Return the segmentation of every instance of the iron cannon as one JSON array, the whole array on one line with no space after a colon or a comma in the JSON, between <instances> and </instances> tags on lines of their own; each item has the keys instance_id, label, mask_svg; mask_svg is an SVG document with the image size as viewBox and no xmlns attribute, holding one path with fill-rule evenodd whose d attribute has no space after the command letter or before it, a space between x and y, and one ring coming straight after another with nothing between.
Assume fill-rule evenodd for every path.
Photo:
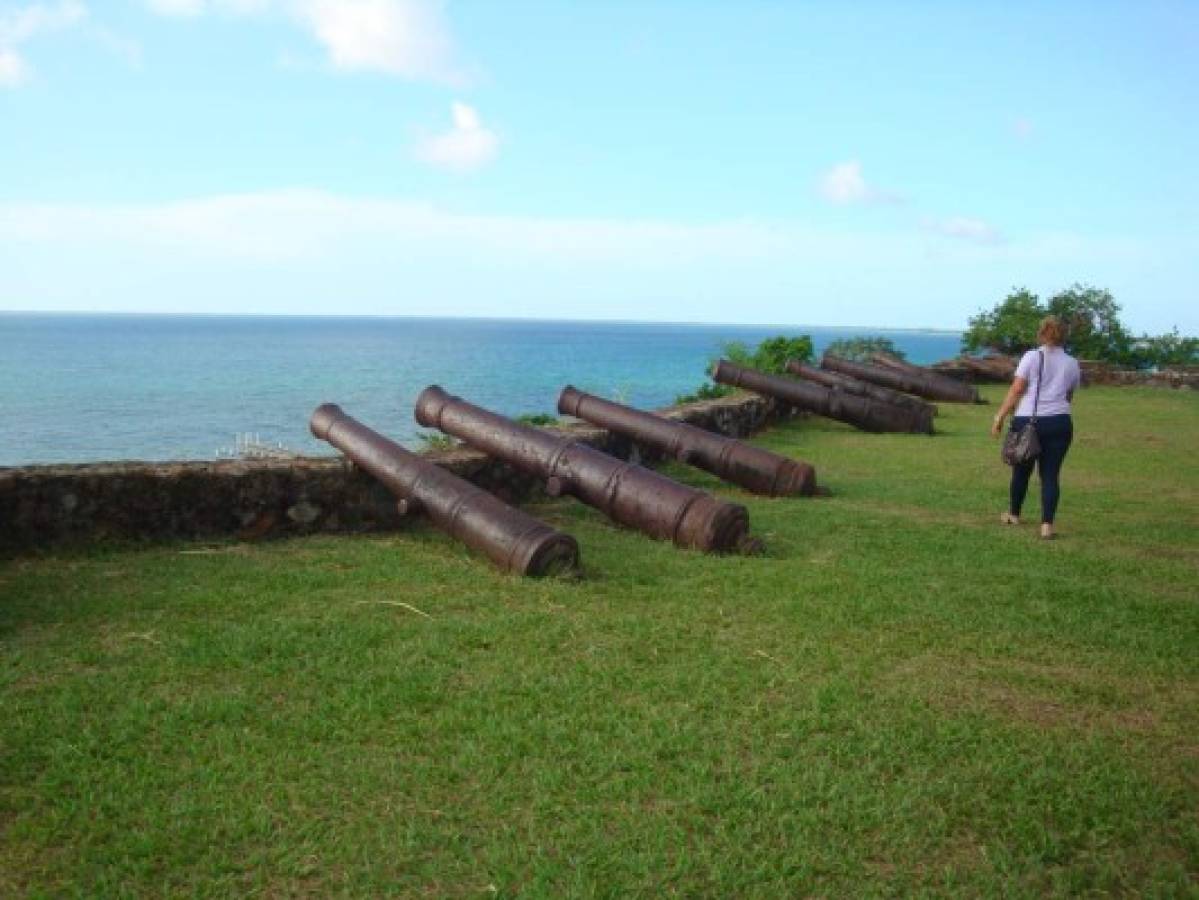
<instances>
[{"instance_id":1,"label":"iron cannon","mask_svg":"<svg viewBox=\"0 0 1199 900\"><path fill-rule=\"evenodd\" d=\"M966 403L982 402L975 387L925 370L913 371L914 367L904 364L903 369L892 365L884 366L858 362L825 353L821 362L821 368L932 400Z\"/></svg>"},{"instance_id":2,"label":"iron cannon","mask_svg":"<svg viewBox=\"0 0 1199 900\"><path fill-rule=\"evenodd\" d=\"M847 423L865 431L931 433L931 420L915 414L911 410L865 397L839 392L814 383L765 374L721 359L711 375L718 382L773 397L787 404Z\"/></svg>"},{"instance_id":3,"label":"iron cannon","mask_svg":"<svg viewBox=\"0 0 1199 900\"><path fill-rule=\"evenodd\" d=\"M722 501L703 491L688 487L632 462L621 461L568 437L524 425L453 396L437 385L427 387L416 400L415 416L420 425L439 429L492 456L545 480L549 495L569 494L601 511L614 520L659 539L671 540L678 546L719 553L748 547L748 514L744 506Z\"/></svg>"},{"instance_id":4,"label":"iron cannon","mask_svg":"<svg viewBox=\"0 0 1199 900\"><path fill-rule=\"evenodd\" d=\"M789 360L786 365L787 371L799 377L833 389L910 409L916 414L929 418L928 428L932 429L931 419L938 414L935 406L920 398L835 372L816 368L796 360Z\"/></svg>"},{"instance_id":5,"label":"iron cannon","mask_svg":"<svg viewBox=\"0 0 1199 900\"><path fill-rule=\"evenodd\" d=\"M577 569L579 552L575 539L509 506L485 490L411 452L347 415L334 403L320 405L311 416L310 429L318 439L327 441L398 496L401 513L423 508L437 528L488 556L502 570L525 575L563 574Z\"/></svg>"},{"instance_id":6,"label":"iron cannon","mask_svg":"<svg viewBox=\"0 0 1199 900\"><path fill-rule=\"evenodd\" d=\"M694 426L609 401L568 386L561 391L557 406L560 413L582 419L660 451L669 457L705 470L755 493L771 496L812 495L816 490L815 470L812 466Z\"/></svg>"}]
</instances>

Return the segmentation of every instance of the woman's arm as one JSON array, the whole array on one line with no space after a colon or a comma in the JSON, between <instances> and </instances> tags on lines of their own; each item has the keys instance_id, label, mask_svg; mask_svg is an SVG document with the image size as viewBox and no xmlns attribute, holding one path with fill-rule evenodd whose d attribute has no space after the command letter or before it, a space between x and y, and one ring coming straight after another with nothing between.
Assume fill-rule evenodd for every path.
<instances>
[{"instance_id":1,"label":"woman's arm","mask_svg":"<svg viewBox=\"0 0 1199 900\"><path fill-rule=\"evenodd\" d=\"M992 422L991 433L993 437L998 437L1002 430L1004 422L1008 414L1014 410L1018 403L1020 398L1027 389L1028 383L1024 378L1018 376L1013 379L1012 384Z\"/></svg>"}]
</instances>

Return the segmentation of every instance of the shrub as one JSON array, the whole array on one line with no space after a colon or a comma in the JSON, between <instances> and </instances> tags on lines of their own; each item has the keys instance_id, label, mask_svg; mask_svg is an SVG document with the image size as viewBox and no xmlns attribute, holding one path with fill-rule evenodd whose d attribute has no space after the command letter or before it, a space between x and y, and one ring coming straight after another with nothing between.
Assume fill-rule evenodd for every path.
<instances>
[{"instance_id":1,"label":"shrub","mask_svg":"<svg viewBox=\"0 0 1199 900\"><path fill-rule=\"evenodd\" d=\"M707 400L716 399L727 396L733 392L733 388L725 385L714 383L704 383L691 393L677 395L674 400L675 405Z\"/></svg>"},{"instance_id":2,"label":"shrub","mask_svg":"<svg viewBox=\"0 0 1199 900\"><path fill-rule=\"evenodd\" d=\"M810 363L813 359L813 344L809 335L790 336L780 335L764 340L753 349L743 342L737 341L724 343L720 356L736 364L774 375L784 374L786 364L791 358ZM693 392L677 396L674 403L679 404L728 396L734 389L724 385L704 383ZM709 374L717 361L712 360L708 367Z\"/></svg>"},{"instance_id":3,"label":"shrub","mask_svg":"<svg viewBox=\"0 0 1199 900\"><path fill-rule=\"evenodd\" d=\"M836 340L828 345L825 352L847 359L862 362L869 362L871 353L881 352L889 354L901 360L906 359L906 354L897 348L889 338L878 336L871 336Z\"/></svg>"},{"instance_id":4,"label":"shrub","mask_svg":"<svg viewBox=\"0 0 1199 900\"><path fill-rule=\"evenodd\" d=\"M423 450L427 451L446 450L454 448L457 444L453 437L438 432L428 431L418 434L418 438L421 442Z\"/></svg>"},{"instance_id":5,"label":"shrub","mask_svg":"<svg viewBox=\"0 0 1199 900\"><path fill-rule=\"evenodd\" d=\"M813 362L813 345L810 336L802 335L791 337L781 335L763 340L749 356L745 364L761 372L778 375L785 374L787 361L794 359L808 363Z\"/></svg>"},{"instance_id":6,"label":"shrub","mask_svg":"<svg viewBox=\"0 0 1199 900\"><path fill-rule=\"evenodd\" d=\"M537 413L535 414L523 414L517 417L515 421L520 423L537 427L545 427L559 425L559 419L555 416L543 413Z\"/></svg>"},{"instance_id":7,"label":"shrub","mask_svg":"<svg viewBox=\"0 0 1199 900\"><path fill-rule=\"evenodd\" d=\"M1161 368L1170 366L1199 365L1199 338L1182 336L1176 328L1170 333L1155 337L1146 335L1135 341L1131 354L1134 364L1140 368Z\"/></svg>"}]
</instances>

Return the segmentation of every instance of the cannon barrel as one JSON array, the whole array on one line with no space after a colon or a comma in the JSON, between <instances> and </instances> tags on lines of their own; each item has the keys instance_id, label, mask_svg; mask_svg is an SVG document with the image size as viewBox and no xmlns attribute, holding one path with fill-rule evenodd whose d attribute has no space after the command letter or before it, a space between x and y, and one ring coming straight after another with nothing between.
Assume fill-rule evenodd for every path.
<instances>
[{"instance_id":1,"label":"cannon barrel","mask_svg":"<svg viewBox=\"0 0 1199 900\"><path fill-rule=\"evenodd\" d=\"M427 387L416 400L415 416L422 426L435 427L492 456L545 480L550 495L569 494L596 508L618 522L680 546L714 552L740 549L747 538L748 516L745 507L720 500L703 491L688 487L633 463L621 461L567 437L517 423L451 395L437 385Z\"/></svg>"},{"instance_id":2,"label":"cannon barrel","mask_svg":"<svg viewBox=\"0 0 1199 900\"><path fill-rule=\"evenodd\" d=\"M976 387L926 371L910 371L913 367L898 368L891 366L882 366L848 360L825 352L821 364L822 368L887 387L933 400L967 403L981 402Z\"/></svg>"},{"instance_id":3,"label":"cannon barrel","mask_svg":"<svg viewBox=\"0 0 1199 900\"><path fill-rule=\"evenodd\" d=\"M866 362L884 367L911 374L921 374L925 370L889 352L875 351L868 354Z\"/></svg>"},{"instance_id":4,"label":"cannon barrel","mask_svg":"<svg viewBox=\"0 0 1199 900\"><path fill-rule=\"evenodd\" d=\"M326 403L317 408L310 419L310 430L318 438L329 442L398 497L401 509L422 508L437 527L490 558L500 569L524 575L542 575L568 572L577 568L579 551L575 539L509 506L485 490L411 452L347 415L336 404Z\"/></svg>"},{"instance_id":5,"label":"cannon barrel","mask_svg":"<svg viewBox=\"0 0 1199 900\"><path fill-rule=\"evenodd\" d=\"M819 369L794 359L787 362L786 368L789 373L832 389L870 398L885 403L889 403L912 410L915 414L926 417L930 420L928 424L932 429L931 418L937 415L937 408L923 399L878 385L835 372Z\"/></svg>"},{"instance_id":6,"label":"cannon barrel","mask_svg":"<svg viewBox=\"0 0 1199 900\"><path fill-rule=\"evenodd\" d=\"M976 382L1006 383L1012 381L1017 362L1009 357L996 355L983 357L976 357L964 354L935 364L930 369L938 374L958 380Z\"/></svg>"},{"instance_id":7,"label":"cannon barrel","mask_svg":"<svg viewBox=\"0 0 1199 900\"><path fill-rule=\"evenodd\" d=\"M560 413L582 419L637 441L680 461L703 469L755 493L772 496L813 495L816 489L815 471L812 466L688 424L672 420L603 399L568 386L561 391L557 406Z\"/></svg>"},{"instance_id":8,"label":"cannon barrel","mask_svg":"<svg viewBox=\"0 0 1199 900\"><path fill-rule=\"evenodd\" d=\"M770 375L737 365L727 360L720 360L713 373L713 379L720 383L743 388L778 399L793 406L844 422L866 431L931 433L931 420L919 416L907 409L861 396L857 396L833 390L818 384Z\"/></svg>"}]
</instances>

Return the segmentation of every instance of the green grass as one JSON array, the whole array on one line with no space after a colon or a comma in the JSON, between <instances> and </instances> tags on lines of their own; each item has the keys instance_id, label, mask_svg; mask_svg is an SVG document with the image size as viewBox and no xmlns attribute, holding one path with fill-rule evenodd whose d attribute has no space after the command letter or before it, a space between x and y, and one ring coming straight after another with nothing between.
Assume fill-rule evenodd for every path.
<instances>
[{"instance_id":1,"label":"green grass","mask_svg":"<svg viewBox=\"0 0 1199 900\"><path fill-rule=\"evenodd\" d=\"M494 896L802 896L1094 894L1196 896L1199 886L1199 399L1194 394L1130 388L1085 390L1077 401L1077 437L1064 471L1059 541L1039 542L1034 526L999 527L1007 474L985 429L995 407L942 406L938 437L865 435L819 420L794 423L761 436L762 445L812 461L834 496L815 500L754 499L682 467L670 473L745 501L768 553L755 558L706 558L620 530L572 500L545 502L535 512L579 537L586 573L579 582L516 580L423 525L386 537L318 537L250 546L110 548L0 563L0 895L248 894Z\"/></svg>"}]
</instances>

